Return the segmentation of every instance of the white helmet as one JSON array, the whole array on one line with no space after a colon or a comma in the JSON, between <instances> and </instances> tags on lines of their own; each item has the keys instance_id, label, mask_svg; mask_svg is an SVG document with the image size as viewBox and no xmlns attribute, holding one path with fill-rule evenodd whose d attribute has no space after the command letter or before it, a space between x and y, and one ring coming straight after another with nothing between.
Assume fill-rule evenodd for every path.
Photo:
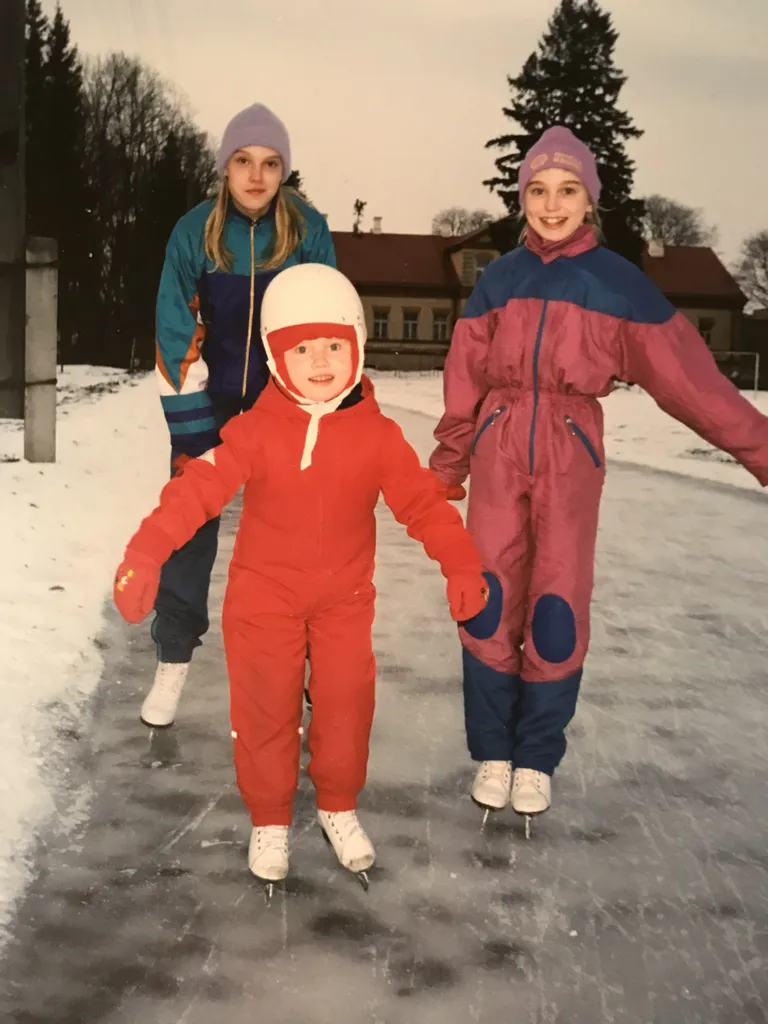
<instances>
[{"instance_id":1,"label":"white helmet","mask_svg":"<svg viewBox=\"0 0 768 1024\"><path fill-rule=\"evenodd\" d=\"M261 335L270 372L284 390L306 409L310 417L301 468L305 470L311 463L311 458L317 438L319 418L335 410L360 382L363 369L365 344L367 336L364 311L359 296L351 282L339 271L324 264L309 263L296 265L279 272L266 289L261 306ZM284 372L284 354L323 327L343 328L353 345L353 374L345 389L338 395L326 401L313 401L297 392Z\"/></svg>"}]
</instances>

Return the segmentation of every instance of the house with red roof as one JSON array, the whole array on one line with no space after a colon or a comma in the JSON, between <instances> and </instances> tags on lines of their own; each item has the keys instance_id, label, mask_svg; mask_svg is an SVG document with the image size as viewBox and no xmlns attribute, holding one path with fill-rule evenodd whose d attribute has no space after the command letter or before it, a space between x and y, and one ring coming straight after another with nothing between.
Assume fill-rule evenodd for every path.
<instances>
[{"instance_id":1,"label":"house with red roof","mask_svg":"<svg viewBox=\"0 0 768 1024\"><path fill-rule=\"evenodd\" d=\"M397 234L382 232L380 218L374 220L374 230L368 233L333 232L339 269L354 283L361 296L365 310L369 336L365 364L381 369L422 370L441 369L449 346L452 328L483 269L514 243L508 217L461 238L437 235ZM730 362L730 353L738 352L743 310L747 300L738 285L711 247L665 246L657 243L645 247L642 268L674 305L684 313L699 330L723 366Z\"/></svg>"}]
</instances>

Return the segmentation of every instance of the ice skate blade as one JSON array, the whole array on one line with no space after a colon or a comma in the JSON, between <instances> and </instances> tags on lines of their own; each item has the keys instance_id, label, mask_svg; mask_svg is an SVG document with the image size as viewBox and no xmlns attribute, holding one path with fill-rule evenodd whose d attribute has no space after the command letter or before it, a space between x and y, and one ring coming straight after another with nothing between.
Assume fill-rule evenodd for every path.
<instances>
[{"instance_id":1,"label":"ice skate blade","mask_svg":"<svg viewBox=\"0 0 768 1024\"><path fill-rule=\"evenodd\" d=\"M270 907L272 903L276 886L284 884L284 879L275 881L266 879L251 873L263 895L265 900L266 906Z\"/></svg>"},{"instance_id":2,"label":"ice skate blade","mask_svg":"<svg viewBox=\"0 0 768 1024\"><path fill-rule=\"evenodd\" d=\"M484 812L480 828L481 834L485 828L490 815L498 813L504 809L483 804L479 802L473 797L470 797L475 805Z\"/></svg>"},{"instance_id":3,"label":"ice skate blade","mask_svg":"<svg viewBox=\"0 0 768 1024\"><path fill-rule=\"evenodd\" d=\"M146 727L151 730L155 730L162 731L166 730L170 728L174 725L174 720L169 723L160 725L150 722L145 719L140 715L139 718L141 723Z\"/></svg>"},{"instance_id":4,"label":"ice skate blade","mask_svg":"<svg viewBox=\"0 0 768 1024\"><path fill-rule=\"evenodd\" d=\"M525 812L515 811L516 814L524 819L525 836L526 840L530 840L532 837L532 831L533 819L539 817L547 812L549 808L544 809L544 810L536 812Z\"/></svg>"}]
</instances>

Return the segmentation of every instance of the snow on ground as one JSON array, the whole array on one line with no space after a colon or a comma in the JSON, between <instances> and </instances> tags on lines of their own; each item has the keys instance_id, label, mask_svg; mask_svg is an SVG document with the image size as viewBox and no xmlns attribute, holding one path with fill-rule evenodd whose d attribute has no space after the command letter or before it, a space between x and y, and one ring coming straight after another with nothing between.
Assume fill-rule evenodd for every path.
<instances>
[{"instance_id":1,"label":"snow on ground","mask_svg":"<svg viewBox=\"0 0 768 1024\"><path fill-rule=\"evenodd\" d=\"M126 541L151 506L167 474L166 432L152 375L130 378L124 372L83 367L65 369L58 390L58 462L50 465L23 462L23 423L0 420L0 632L2 659L0 701L0 936L14 901L27 877L38 826L53 814L77 810L61 806L58 795L66 791L66 765L56 753L61 734L78 728L78 709L99 681L102 662L96 642L100 631L103 605Z\"/></svg>"},{"instance_id":2,"label":"snow on ground","mask_svg":"<svg viewBox=\"0 0 768 1024\"><path fill-rule=\"evenodd\" d=\"M714 448L689 429L662 412L650 396L637 387L621 387L602 401L605 417L605 447L607 459L645 466L749 489L763 490L757 480L730 457ZM442 374L437 372L406 374L372 372L371 376L375 384L377 399L381 405L418 411L438 418L442 410ZM768 392L744 392L744 397L768 416Z\"/></svg>"},{"instance_id":3,"label":"snow on ground","mask_svg":"<svg viewBox=\"0 0 768 1024\"><path fill-rule=\"evenodd\" d=\"M0 421L0 565L0 646L3 668L0 695L0 805L4 811L0 834L0 933L28 877L38 829L44 821L61 814L61 828L70 828L84 808L68 795L62 738L77 731L80 707L96 687L103 666L98 644L103 605L111 594L112 578L125 544L143 516L150 511L167 476L167 436L152 374L130 378L125 372L75 366L64 371L59 386L58 462L50 466L23 462L23 428L18 421ZM751 476L659 411L647 395L635 389L619 391L605 400L608 457L746 487L757 487ZM418 411L436 420L441 411L442 375L373 373L382 406ZM768 394L760 394L756 404L768 414Z\"/></svg>"}]
</instances>

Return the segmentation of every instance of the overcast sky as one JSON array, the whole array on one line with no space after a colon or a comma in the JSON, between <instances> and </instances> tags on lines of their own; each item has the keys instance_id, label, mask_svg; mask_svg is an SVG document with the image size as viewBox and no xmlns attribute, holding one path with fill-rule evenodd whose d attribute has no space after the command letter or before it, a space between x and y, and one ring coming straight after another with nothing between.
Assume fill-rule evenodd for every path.
<instances>
[{"instance_id":1,"label":"overcast sky","mask_svg":"<svg viewBox=\"0 0 768 1024\"><path fill-rule=\"evenodd\" d=\"M485 141L509 129L501 110L509 98L506 74L516 75L538 43L556 0L270 0L61 0L75 40L85 57L120 50L140 56L185 94L197 122L217 140L230 116L251 102L264 101L286 122L308 193L336 229L351 229L354 199L368 200L367 217L381 215L384 230L427 232L434 212L448 205L480 206L502 215L502 206L481 183L493 173L493 151L484 150ZM759 0L605 0L620 34L615 59L629 77L620 101L646 135L628 148L637 163L636 194L658 192L702 209L720 229L722 254L731 260L745 235L768 227L768 49L768 2ZM55 0L45 0L44 7L51 13Z\"/></svg>"}]
</instances>

